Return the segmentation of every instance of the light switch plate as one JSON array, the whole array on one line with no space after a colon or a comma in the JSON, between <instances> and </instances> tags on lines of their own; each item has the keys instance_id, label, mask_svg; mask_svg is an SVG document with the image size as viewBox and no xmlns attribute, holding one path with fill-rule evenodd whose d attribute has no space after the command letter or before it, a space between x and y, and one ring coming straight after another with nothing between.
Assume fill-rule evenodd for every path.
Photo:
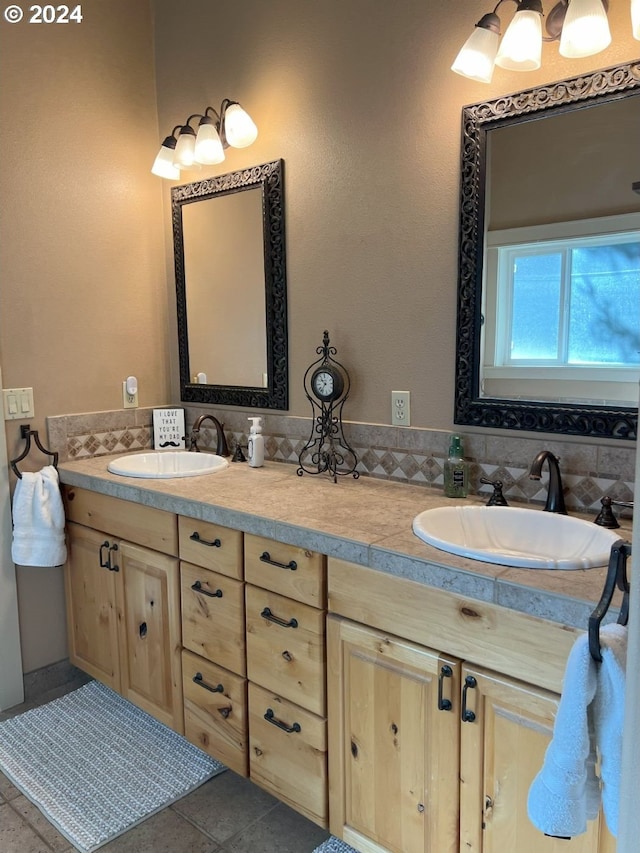
<instances>
[{"instance_id":1,"label":"light switch plate","mask_svg":"<svg viewBox=\"0 0 640 853\"><path fill-rule=\"evenodd\" d=\"M33 394L33 388L16 388L12 389L3 389L4 420L26 419L33 418L35 414Z\"/></svg>"}]
</instances>

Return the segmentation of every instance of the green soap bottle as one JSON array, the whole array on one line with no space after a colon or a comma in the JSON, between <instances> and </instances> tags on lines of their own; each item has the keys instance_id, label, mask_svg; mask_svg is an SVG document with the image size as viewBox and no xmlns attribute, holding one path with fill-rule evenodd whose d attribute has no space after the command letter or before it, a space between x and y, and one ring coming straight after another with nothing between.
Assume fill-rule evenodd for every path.
<instances>
[{"instance_id":1,"label":"green soap bottle","mask_svg":"<svg viewBox=\"0 0 640 853\"><path fill-rule=\"evenodd\" d=\"M455 434L451 436L448 457L445 461L444 466L444 492L447 497L456 498L465 498L468 493L468 478L469 467L468 463L464 458L463 442L461 436Z\"/></svg>"}]
</instances>

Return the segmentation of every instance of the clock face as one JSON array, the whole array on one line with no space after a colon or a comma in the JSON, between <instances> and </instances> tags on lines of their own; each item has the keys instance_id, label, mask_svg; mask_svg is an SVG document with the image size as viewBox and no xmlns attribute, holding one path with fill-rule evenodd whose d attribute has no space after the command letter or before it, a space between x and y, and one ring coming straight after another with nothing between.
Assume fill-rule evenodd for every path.
<instances>
[{"instance_id":1,"label":"clock face","mask_svg":"<svg viewBox=\"0 0 640 853\"><path fill-rule=\"evenodd\" d=\"M311 387L316 397L322 401L330 401L335 400L341 395L344 385L342 374L334 368L327 366L322 366L315 371L311 379Z\"/></svg>"}]
</instances>

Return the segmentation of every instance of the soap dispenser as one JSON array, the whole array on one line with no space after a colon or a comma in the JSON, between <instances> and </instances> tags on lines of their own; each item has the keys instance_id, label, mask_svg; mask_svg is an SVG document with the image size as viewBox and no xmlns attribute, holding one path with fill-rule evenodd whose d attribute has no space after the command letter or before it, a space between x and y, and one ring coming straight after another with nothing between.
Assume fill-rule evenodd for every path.
<instances>
[{"instance_id":1,"label":"soap dispenser","mask_svg":"<svg viewBox=\"0 0 640 853\"><path fill-rule=\"evenodd\" d=\"M461 436L455 434L450 437L450 444L447 458L444 463L444 492L447 497L456 498L465 498L468 493L468 472L469 468L468 463L464 458L463 443Z\"/></svg>"},{"instance_id":2,"label":"soap dispenser","mask_svg":"<svg viewBox=\"0 0 640 853\"><path fill-rule=\"evenodd\" d=\"M259 467L263 466L264 460L264 439L261 433L262 432L261 417L249 417L248 420L252 422L248 442L248 463L250 467Z\"/></svg>"}]
</instances>

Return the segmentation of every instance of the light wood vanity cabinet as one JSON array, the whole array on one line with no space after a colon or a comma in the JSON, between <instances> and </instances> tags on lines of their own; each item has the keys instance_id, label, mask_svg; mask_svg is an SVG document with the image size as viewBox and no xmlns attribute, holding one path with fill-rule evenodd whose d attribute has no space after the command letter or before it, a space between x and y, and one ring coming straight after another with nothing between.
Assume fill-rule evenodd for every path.
<instances>
[{"instance_id":1,"label":"light wood vanity cabinet","mask_svg":"<svg viewBox=\"0 0 640 853\"><path fill-rule=\"evenodd\" d=\"M546 837L532 826L526 814L528 787L540 768L552 731L566 658L579 631L431 588L330 558L328 570L330 610L328 640L330 831L364 853L501 853L614 853L616 847L601 818L590 825L588 832L569 841Z\"/></svg>"},{"instance_id":2,"label":"light wood vanity cabinet","mask_svg":"<svg viewBox=\"0 0 640 853\"><path fill-rule=\"evenodd\" d=\"M68 523L68 556L65 571L70 661L179 732L183 732L183 710L180 653L181 640L177 548L177 522L173 514L72 487L65 487L64 493Z\"/></svg>"},{"instance_id":3,"label":"light wood vanity cabinet","mask_svg":"<svg viewBox=\"0 0 640 853\"><path fill-rule=\"evenodd\" d=\"M320 826L328 826L327 782L325 621L326 593L325 558L319 554L245 533L246 626L247 630L247 670L249 681L249 748L250 778Z\"/></svg>"},{"instance_id":4,"label":"light wood vanity cabinet","mask_svg":"<svg viewBox=\"0 0 640 853\"><path fill-rule=\"evenodd\" d=\"M243 580L243 533L208 522L199 521L181 516L179 520L179 539L182 621L182 662L185 717L185 735L189 740L242 776L248 776L248 739L244 587Z\"/></svg>"}]
</instances>

